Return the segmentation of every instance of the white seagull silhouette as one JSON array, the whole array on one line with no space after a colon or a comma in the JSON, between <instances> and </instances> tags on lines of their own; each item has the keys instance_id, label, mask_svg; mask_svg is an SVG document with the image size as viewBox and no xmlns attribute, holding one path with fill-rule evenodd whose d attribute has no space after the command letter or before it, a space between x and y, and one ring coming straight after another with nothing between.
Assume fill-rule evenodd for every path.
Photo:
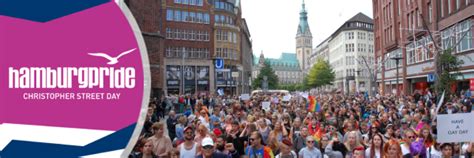
<instances>
[{"instance_id":1,"label":"white seagull silhouette","mask_svg":"<svg viewBox=\"0 0 474 158\"><path fill-rule=\"evenodd\" d=\"M123 56L130 53L136 49L137 48L132 48L134 49L131 49L127 51L123 52L119 55L115 57L112 57L104 53L88 53L89 55L94 56L103 57L109 60L110 61L106 64L112 65L117 64L119 62L118 59Z\"/></svg>"}]
</instances>

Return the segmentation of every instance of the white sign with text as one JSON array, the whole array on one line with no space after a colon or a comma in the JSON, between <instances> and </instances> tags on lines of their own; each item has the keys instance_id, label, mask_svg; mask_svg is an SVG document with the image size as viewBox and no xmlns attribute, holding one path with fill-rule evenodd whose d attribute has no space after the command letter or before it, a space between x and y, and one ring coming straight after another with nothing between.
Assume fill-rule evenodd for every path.
<instances>
[{"instance_id":1,"label":"white sign with text","mask_svg":"<svg viewBox=\"0 0 474 158\"><path fill-rule=\"evenodd\" d=\"M474 118L474 113L460 113L458 114L439 114L437 117L437 129L438 133L437 142L442 142L440 143L449 142L473 142L474 140L474 127L471 122Z\"/></svg>"},{"instance_id":2,"label":"white sign with text","mask_svg":"<svg viewBox=\"0 0 474 158\"><path fill-rule=\"evenodd\" d=\"M260 103L262 104L262 109L267 111L271 109L270 108L271 103L269 102L264 102Z\"/></svg>"},{"instance_id":3,"label":"white sign with text","mask_svg":"<svg viewBox=\"0 0 474 158\"><path fill-rule=\"evenodd\" d=\"M248 94L241 94L241 100L249 100L250 99L250 95Z\"/></svg>"}]
</instances>

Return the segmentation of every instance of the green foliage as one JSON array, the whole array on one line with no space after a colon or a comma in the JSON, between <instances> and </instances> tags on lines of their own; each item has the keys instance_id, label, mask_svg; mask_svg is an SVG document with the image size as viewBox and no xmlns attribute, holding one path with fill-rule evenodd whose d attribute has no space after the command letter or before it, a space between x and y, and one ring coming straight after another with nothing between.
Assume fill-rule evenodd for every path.
<instances>
[{"instance_id":1,"label":"green foliage","mask_svg":"<svg viewBox=\"0 0 474 158\"><path fill-rule=\"evenodd\" d=\"M459 73L459 69L460 67L464 62L451 53L452 51L451 49L447 49L440 54L439 58L439 62L438 62L441 72L438 77L437 80L435 87L437 91L437 92L442 93L445 89L447 94L446 96L450 96L451 92L451 86L456 80L458 76L462 76L463 75Z\"/></svg>"},{"instance_id":2,"label":"green foliage","mask_svg":"<svg viewBox=\"0 0 474 158\"><path fill-rule=\"evenodd\" d=\"M277 89L278 87L278 77L268 62L265 62L264 66L261 68L260 72L257 77L257 78L254 79L252 83L252 88L255 89L262 88L262 84L264 80L263 77L263 76L267 76L268 85L268 89Z\"/></svg>"},{"instance_id":3,"label":"green foliage","mask_svg":"<svg viewBox=\"0 0 474 158\"><path fill-rule=\"evenodd\" d=\"M308 76L307 75L307 80L308 88L311 87L320 87L326 85L331 85L332 83L335 79L335 73L331 67L328 61L324 61L323 59L318 59L318 61L316 63L311 69Z\"/></svg>"}]
</instances>

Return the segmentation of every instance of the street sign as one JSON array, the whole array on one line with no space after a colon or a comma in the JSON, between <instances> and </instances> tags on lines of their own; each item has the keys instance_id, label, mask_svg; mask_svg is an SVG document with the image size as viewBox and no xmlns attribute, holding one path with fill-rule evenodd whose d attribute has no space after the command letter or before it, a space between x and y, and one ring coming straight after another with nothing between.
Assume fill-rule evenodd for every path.
<instances>
[{"instance_id":1,"label":"street sign","mask_svg":"<svg viewBox=\"0 0 474 158\"><path fill-rule=\"evenodd\" d=\"M224 60L222 59L215 59L215 67L216 69L220 69L224 68Z\"/></svg>"},{"instance_id":2,"label":"street sign","mask_svg":"<svg viewBox=\"0 0 474 158\"><path fill-rule=\"evenodd\" d=\"M230 72L230 69L216 69L216 72Z\"/></svg>"},{"instance_id":3,"label":"street sign","mask_svg":"<svg viewBox=\"0 0 474 158\"><path fill-rule=\"evenodd\" d=\"M435 82L436 78L434 74L428 74L427 77L427 82Z\"/></svg>"},{"instance_id":4,"label":"street sign","mask_svg":"<svg viewBox=\"0 0 474 158\"><path fill-rule=\"evenodd\" d=\"M239 77L239 72L232 72L231 76L234 77Z\"/></svg>"}]
</instances>

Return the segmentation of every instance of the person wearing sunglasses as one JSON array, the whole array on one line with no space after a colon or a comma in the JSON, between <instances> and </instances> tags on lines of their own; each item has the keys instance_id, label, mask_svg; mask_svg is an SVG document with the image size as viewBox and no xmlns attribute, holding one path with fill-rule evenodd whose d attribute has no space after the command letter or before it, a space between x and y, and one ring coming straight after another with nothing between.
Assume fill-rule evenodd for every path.
<instances>
[{"instance_id":1,"label":"person wearing sunglasses","mask_svg":"<svg viewBox=\"0 0 474 158\"><path fill-rule=\"evenodd\" d=\"M202 143L202 154L197 156L196 158L231 158L231 156L221 153L215 151L214 144L214 143L212 139L213 138L207 137L203 139L201 145ZM189 158L187 157L182 157L185 158Z\"/></svg>"},{"instance_id":2,"label":"person wearing sunglasses","mask_svg":"<svg viewBox=\"0 0 474 158\"><path fill-rule=\"evenodd\" d=\"M249 139L251 145L247 147L244 154L250 158L274 158L274 155L271 149L271 148L268 147L263 145L263 140L261 134L257 131L256 131L252 133Z\"/></svg>"},{"instance_id":3,"label":"person wearing sunglasses","mask_svg":"<svg viewBox=\"0 0 474 158\"><path fill-rule=\"evenodd\" d=\"M314 142L315 142L312 136L307 136L306 139L306 147L302 148L299 152L299 157L302 158L322 158L322 155L319 149L314 146Z\"/></svg>"},{"instance_id":4,"label":"person wearing sunglasses","mask_svg":"<svg viewBox=\"0 0 474 158\"><path fill-rule=\"evenodd\" d=\"M185 128L183 132L184 134L184 142L178 146L179 151L180 155L180 158L193 157L199 153L198 143L194 142L194 133L193 128L188 126L188 127Z\"/></svg>"},{"instance_id":5,"label":"person wearing sunglasses","mask_svg":"<svg viewBox=\"0 0 474 158\"><path fill-rule=\"evenodd\" d=\"M401 150L404 157L409 157L411 156L410 145L413 143L411 142L415 142L417 137L414 131L410 129L409 129L405 131L405 139L404 137L403 142L400 147L401 147Z\"/></svg>"}]
</instances>

